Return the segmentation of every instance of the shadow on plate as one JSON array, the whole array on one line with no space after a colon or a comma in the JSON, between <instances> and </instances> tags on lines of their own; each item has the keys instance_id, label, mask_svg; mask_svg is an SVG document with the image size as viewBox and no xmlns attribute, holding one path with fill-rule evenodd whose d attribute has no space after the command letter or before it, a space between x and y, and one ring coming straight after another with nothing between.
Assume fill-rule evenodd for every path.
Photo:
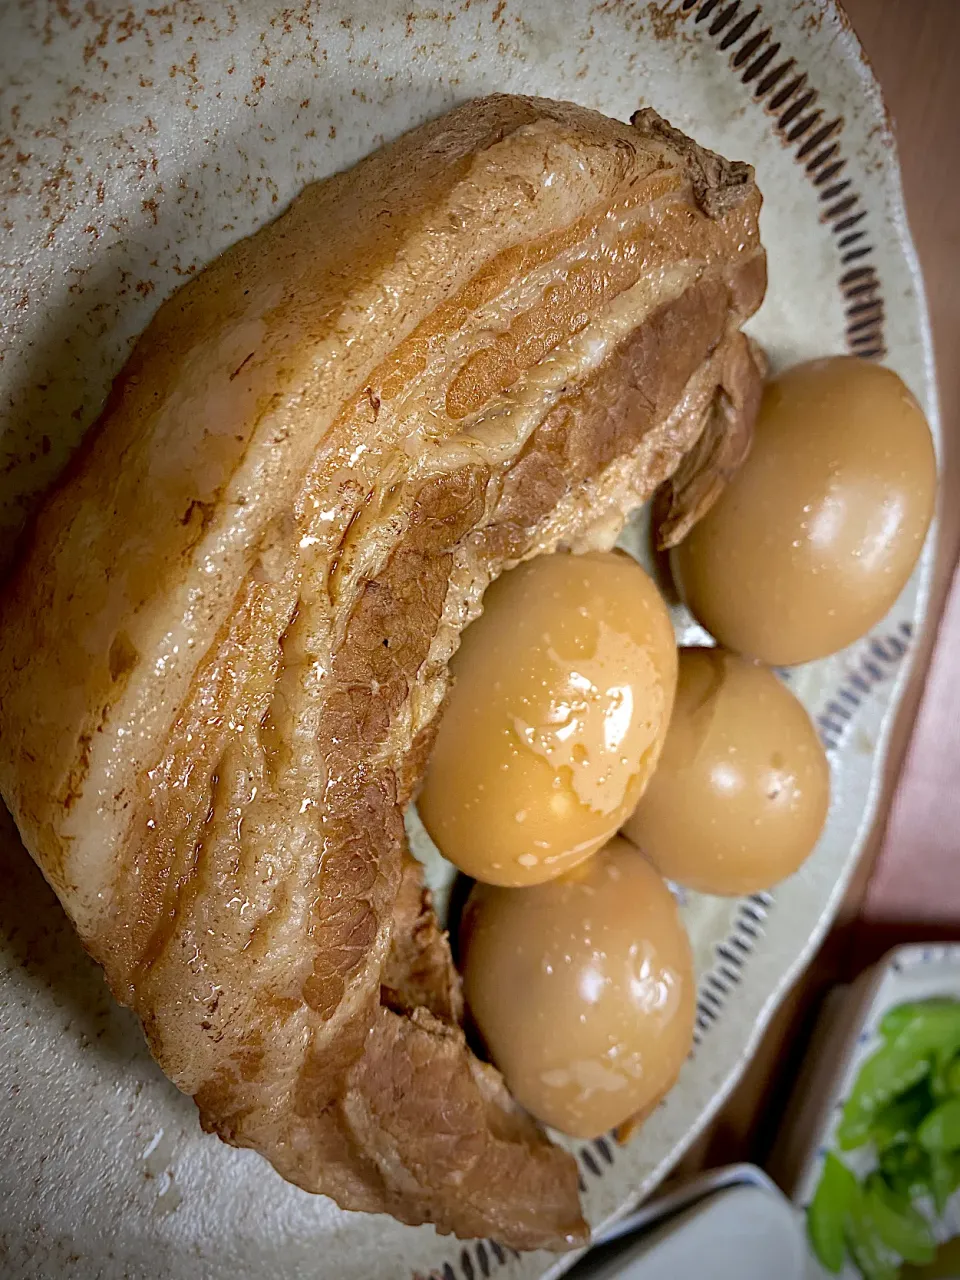
<instances>
[{"instance_id":1,"label":"shadow on plate","mask_svg":"<svg viewBox=\"0 0 960 1280\"><path fill-rule=\"evenodd\" d=\"M0 935L0 962L4 989L0 991L0 1009L7 1004L5 1022L35 1018L40 1010L51 1005L62 1017L51 1021L51 1033L63 1016L81 1047L127 1063L133 1058L149 1059L149 1054L135 1016L115 1003L98 965L87 955L55 895L24 848L9 813L0 805ZM27 981L35 998L27 1007L16 996L15 981Z\"/></svg>"}]
</instances>

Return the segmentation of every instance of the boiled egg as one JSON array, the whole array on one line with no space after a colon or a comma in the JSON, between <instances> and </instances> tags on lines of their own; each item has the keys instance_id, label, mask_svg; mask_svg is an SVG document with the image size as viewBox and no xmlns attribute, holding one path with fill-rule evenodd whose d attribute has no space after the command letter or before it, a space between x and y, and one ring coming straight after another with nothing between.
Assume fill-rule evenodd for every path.
<instances>
[{"instance_id":1,"label":"boiled egg","mask_svg":"<svg viewBox=\"0 0 960 1280\"><path fill-rule=\"evenodd\" d=\"M473 1020L513 1096L539 1120L575 1137L592 1138L652 1107L671 1088L691 1048L695 1010L695 987L690 946L671 893L650 864L625 840L615 837L587 862L551 882L518 891L477 884L470 894L460 930L465 997Z\"/></svg>"},{"instance_id":2,"label":"boiled egg","mask_svg":"<svg viewBox=\"0 0 960 1280\"><path fill-rule=\"evenodd\" d=\"M676 674L676 648L671 621L657 588L641 567L623 552L543 555L505 574L487 590L482 615L467 629L451 666L452 684L418 801L419 817L442 854L466 874L492 885L525 886L551 879L590 856L613 835L637 803L659 757L671 711Z\"/></svg>"},{"instance_id":3,"label":"boiled egg","mask_svg":"<svg viewBox=\"0 0 960 1280\"><path fill-rule=\"evenodd\" d=\"M895 372L853 357L833 357L796 365L773 379L765 389L751 452L716 504L672 554L671 565L681 595L700 623L725 647L775 665L791 665L823 657L845 647L874 626L890 609L915 567L933 514L936 488L936 462L930 430L916 400Z\"/></svg>"},{"instance_id":4,"label":"boiled egg","mask_svg":"<svg viewBox=\"0 0 960 1280\"><path fill-rule=\"evenodd\" d=\"M671 723L658 769L623 832L666 877L696 891L719 895L741 895L768 888L797 871L814 848L827 816L830 794L830 768L815 728L803 706L770 669L719 649L690 648L680 650L677 692Z\"/></svg>"}]
</instances>

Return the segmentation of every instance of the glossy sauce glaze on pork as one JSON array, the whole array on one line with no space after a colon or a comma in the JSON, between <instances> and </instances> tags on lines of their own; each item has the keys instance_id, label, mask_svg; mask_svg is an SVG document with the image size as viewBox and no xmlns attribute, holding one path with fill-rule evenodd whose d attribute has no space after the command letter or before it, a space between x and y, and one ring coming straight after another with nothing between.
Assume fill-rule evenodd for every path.
<instances>
[{"instance_id":1,"label":"glossy sauce glaze on pork","mask_svg":"<svg viewBox=\"0 0 960 1280\"><path fill-rule=\"evenodd\" d=\"M629 126L568 104L501 95L468 103L301 195L280 219L231 249L161 307L117 380L98 426L42 512L3 602L0 636L0 785L22 834L120 1001L136 1009L162 1069L198 1103L203 1124L230 1142L260 1150L287 1179L351 1207L522 1247L567 1247L584 1239L575 1164L512 1103L497 1073L466 1048L458 978L404 842L403 809L415 790L447 683L447 662L491 579L518 560L557 548L609 547L629 513L692 457L667 501L668 526L701 513L747 444L761 376L740 325L761 303L766 278L752 170L705 152L646 110Z\"/></svg>"}]
</instances>

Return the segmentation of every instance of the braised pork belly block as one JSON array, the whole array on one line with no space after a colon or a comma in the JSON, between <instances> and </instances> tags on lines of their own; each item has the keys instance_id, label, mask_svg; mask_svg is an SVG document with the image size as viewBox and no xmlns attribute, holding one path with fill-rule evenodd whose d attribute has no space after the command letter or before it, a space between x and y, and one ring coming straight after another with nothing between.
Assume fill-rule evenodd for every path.
<instances>
[{"instance_id":1,"label":"braised pork belly block","mask_svg":"<svg viewBox=\"0 0 960 1280\"><path fill-rule=\"evenodd\" d=\"M506 567L546 551L610 547L628 514L664 484L665 540L703 512L748 445L761 371L740 326L762 301L766 277L752 169L706 152L645 110L629 126L567 103L501 95L468 103L300 195L279 219L233 247L164 304L135 347L78 459L38 516L0 614L0 787L27 844L120 1001L137 1011L156 1060L224 1141L259 1150L286 1179L347 1206L523 1248L572 1246L585 1240L574 1162L511 1101L496 1070L474 1057L463 1038L459 978L405 842L403 810L415 792L447 685L447 663L491 580Z\"/></svg>"}]
</instances>

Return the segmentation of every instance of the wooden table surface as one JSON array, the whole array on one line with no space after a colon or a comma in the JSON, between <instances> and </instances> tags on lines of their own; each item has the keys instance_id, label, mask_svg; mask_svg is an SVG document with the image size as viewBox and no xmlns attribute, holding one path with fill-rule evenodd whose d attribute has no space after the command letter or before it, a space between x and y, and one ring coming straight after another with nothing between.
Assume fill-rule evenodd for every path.
<instances>
[{"instance_id":1,"label":"wooden table surface","mask_svg":"<svg viewBox=\"0 0 960 1280\"><path fill-rule=\"evenodd\" d=\"M955 582L960 534L960 384L960 294L960 79L956 60L960 50L960 3L956 0L847 0L847 10L878 75L895 123L910 220L924 271L934 331L946 447L941 479L941 547L934 590L942 617L930 672L916 682L913 701L901 726L898 782L876 865L859 881L865 890L863 901L847 905L860 907L854 960L874 959L901 935L917 930L960 937L960 843L954 835L960 829L960 589ZM914 734L901 772L902 750L910 727ZM932 626L926 640L932 647L937 629ZM918 718L914 712L922 688L923 699Z\"/></svg>"},{"instance_id":2,"label":"wooden table surface","mask_svg":"<svg viewBox=\"0 0 960 1280\"><path fill-rule=\"evenodd\" d=\"M845 8L881 83L896 132L910 224L924 271L935 338L945 444L941 469L940 546L934 578L931 623L922 637L914 681L904 701L894 735L887 774L886 803L833 932L777 1014L756 1057L716 1123L681 1165L680 1173L742 1159L764 1162L825 991L834 983L847 980L898 942L960 937L960 574L956 573L960 543L960 289L960 0L844 0Z\"/></svg>"}]
</instances>

